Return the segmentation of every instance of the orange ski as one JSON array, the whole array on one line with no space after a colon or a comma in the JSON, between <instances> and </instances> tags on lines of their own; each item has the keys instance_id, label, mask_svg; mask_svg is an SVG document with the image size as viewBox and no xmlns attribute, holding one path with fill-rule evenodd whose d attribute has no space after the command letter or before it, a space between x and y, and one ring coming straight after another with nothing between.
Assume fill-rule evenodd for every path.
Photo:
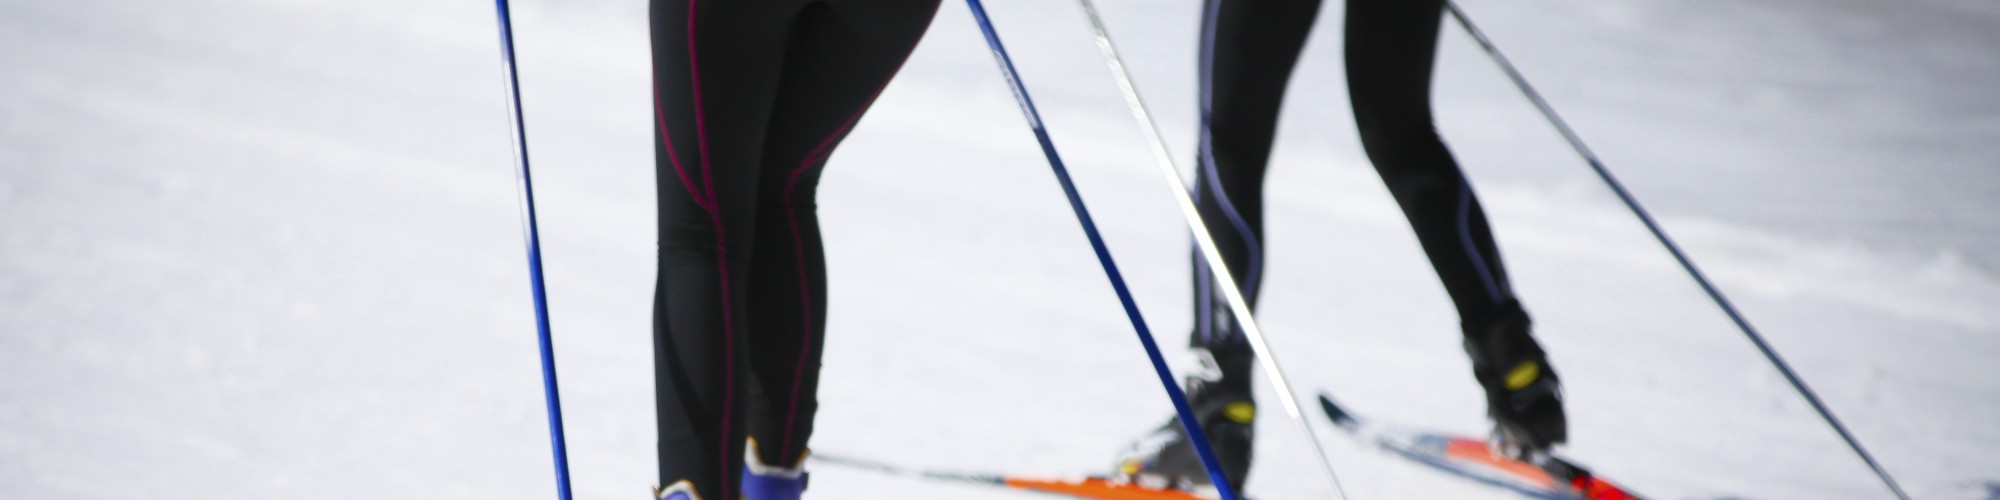
<instances>
[{"instance_id":1,"label":"orange ski","mask_svg":"<svg viewBox=\"0 0 2000 500\"><path fill-rule=\"evenodd\" d=\"M1103 500L1209 500L1208 498L1177 490L1159 490L1128 483L1111 481L1099 478L1090 478L1078 480L1050 479L1037 479L1009 477L1005 479L1005 485L1017 488L1061 494L1084 499Z\"/></svg>"}]
</instances>

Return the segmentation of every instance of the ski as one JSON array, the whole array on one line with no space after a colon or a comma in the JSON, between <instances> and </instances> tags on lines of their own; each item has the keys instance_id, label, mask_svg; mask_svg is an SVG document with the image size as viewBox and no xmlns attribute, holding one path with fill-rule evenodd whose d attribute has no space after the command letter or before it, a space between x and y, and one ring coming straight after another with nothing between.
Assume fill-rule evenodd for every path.
<instances>
[{"instance_id":1,"label":"ski","mask_svg":"<svg viewBox=\"0 0 2000 500\"><path fill-rule=\"evenodd\" d=\"M832 455L816 451L810 455L810 460L824 464L909 478L999 487L1079 499L1096 500L1213 500L1211 496L1201 496L1178 490L1155 489L1099 477L1066 478L1058 477L1039 477L908 468L879 461L839 455Z\"/></svg>"},{"instance_id":2,"label":"ski","mask_svg":"<svg viewBox=\"0 0 2000 500\"><path fill-rule=\"evenodd\" d=\"M1364 420L1343 408L1322 391L1319 398L1323 410L1335 426L1360 442L1376 445L1394 454L1448 473L1492 486L1511 490L1530 497L1557 500L1637 500L1641 498L1565 459L1551 455L1538 459L1536 463L1516 459L1498 452L1484 439L1396 428Z\"/></svg>"}]
</instances>

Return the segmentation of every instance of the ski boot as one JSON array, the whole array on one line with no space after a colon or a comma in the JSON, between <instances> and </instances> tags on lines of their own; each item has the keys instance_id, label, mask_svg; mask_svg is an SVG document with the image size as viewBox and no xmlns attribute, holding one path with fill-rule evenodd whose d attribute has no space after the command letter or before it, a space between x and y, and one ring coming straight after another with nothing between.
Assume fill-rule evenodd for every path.
<instances>
[{"instance_id":1,"label":"ski boot","mask_svg":"<svg viewBox=\"0 0 2000 500\"><path fill-rule=\"evenodd\" d=\"M1497 449L1508 455L1525 460L1545 455L1552 446L1566 441L1566 424L1561 387L1557 374L1549 365L1545 353L1530 334L1530 323L1526 315L1517 311L1482 327L1467 324L1465 347L1472 360L1474 375L1486 393L1489 416L1494 420Z\"/></svg>"},{"instance_id":2,"label":"ski boot","mask_svg":"<svg viewBox=\"0 0 2000 500\"><path fill-rule=\"evenodd\" d=\"M688 481L683 480L675 483L664 489L655 486L653 490L654 496L657 500L701 500L701 498L694 490L692 486Z\"/></svg>"},{"instance_id":3,"label":"ski boot","mask_svg":"<svg viewBox=\"0 0 2000 500\"><path fill-rule=\"evenodd\" d=\"M801 455L796 463L790 468L777 467L764 464L758 453L758 442L752 437L746 446L745 465L741 479L741 489L744 500L799 500L807 485L808 475L802 468L806 455Z\"/></svg>"},{"instance_id":4,"label":"ski boot","mask_svg":"<svg viewBox=\"0 0 2000 500\"><path fill-rule=\"evenodd\" d=\"M1197 348L1196 352L1202 359L1205 373L1189 377L1186 386L1188 400L1231 485L1239 491L1246 480L1251 461L1256 407L1250 392L1247 373L1236 375L1240 380L1224 381L1222 374L1236 372L1217 369L1216 359L1208 350ZM1169 418L1165 424L1131 444L1119 454L1112 479L1157 489L1175 489L1210 497L1216 496L1217 490L1184 428L1178 418ZM1247 352L1243 364L1247 372Z\"/></svg>"}]
</instances>

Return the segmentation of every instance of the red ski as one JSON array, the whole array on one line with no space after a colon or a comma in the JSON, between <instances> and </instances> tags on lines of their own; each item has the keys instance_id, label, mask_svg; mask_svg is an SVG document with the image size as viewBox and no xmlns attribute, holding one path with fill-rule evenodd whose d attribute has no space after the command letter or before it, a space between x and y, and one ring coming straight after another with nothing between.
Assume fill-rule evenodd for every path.
<instances>
[{"instance_id":1,"label":"red ski","mask_svg":"<svg viewBox=\"0 0 2000 500\"><path fill-rule=\"evenodd\" d=\"M873 471L898 476L1003 487L1090 500L1212 500L1212 498L1178 490L1153 489L1129 483L1093 477L1079 478L1058 478L941 471L906 468L877 461L814 452L811 456L812 460L826 464Z\"/></svg>"}]
</instances>

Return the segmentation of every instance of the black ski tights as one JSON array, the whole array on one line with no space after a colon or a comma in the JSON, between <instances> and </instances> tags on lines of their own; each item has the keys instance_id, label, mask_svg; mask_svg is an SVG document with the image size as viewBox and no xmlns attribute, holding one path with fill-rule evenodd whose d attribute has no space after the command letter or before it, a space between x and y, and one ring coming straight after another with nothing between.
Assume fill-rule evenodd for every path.
<instances>
[{"instance_id":1,"label":"black ski tights","mask_svg":"<svg viewBox=\"0 0 2000 500\"><path fill-rule=\"evenodd\" d=\"M735 500L748 437L757 440L760 461L790 468L802 460L812 427L826 313L826 279L813 191L828 157L899 68L928 26L940 0L784 0L754 1L652 0L650 9L656 153L659 239L654 328L660 479L663 486L685 480L710 499Z\"/></svg>"},{"instance_id":2,"label":"black ski tights","mask_svg":"<svg viewBox=\"0 0 2000 500\"><path fill-rule=\"evenodd\" d=\"M1466 332L1481 332L1501 318L1523 314L1514 299L1479 202L1434 128L1429 91L1444 0L1346 0L1345 58L1350 98L1364 149L1408 220L1456 307ZM1283 94L1321 0L1210 0L1204 15L1201 53L1202 131L1199 154L1198 206L1226 260L1254 303L1263 271L1261 190ZM1197 320L1193 343L1215 351L1228 380L1247 389L1249 359L1240 334L1204 263L1197 255L1194 272Z\"/></svg>"}]
</instances>

